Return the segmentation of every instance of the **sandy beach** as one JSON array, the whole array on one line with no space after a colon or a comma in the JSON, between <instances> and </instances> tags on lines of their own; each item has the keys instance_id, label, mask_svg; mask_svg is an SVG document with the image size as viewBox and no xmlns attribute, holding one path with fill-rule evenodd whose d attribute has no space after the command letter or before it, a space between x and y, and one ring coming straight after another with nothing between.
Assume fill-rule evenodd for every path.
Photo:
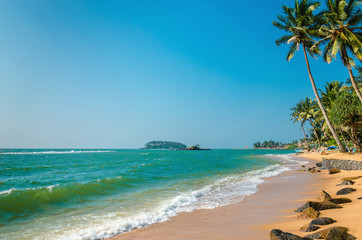
<instances>
[{"instance_id":1,"label":"sandy beach","mask_svg":"<svg viewBox=\"0 0 362 240\"><path fill-rule=\"evenodd\" d=\"M298 170L282 174L276 177L271 178L260 186L260 190L255 194L248 196L242 201L238 203L209 210L200 210L189 213L183 213L163 223L159 223L110 238L110 240L137 239L251 239L269 239L269 232L275 228L301 236L309 234L298 230L304 225L308 223L313 219L296 219L299 214L294 211L306 201L318 201L322 189L328 192L332 197L336 197L336 192L347 186L335 186L340 183L342 178L349 177L362 176L362 171L342 171L337 174L329 175L327 170L323 170L319 173L311 173L304 170L314 166L316 162L320 161L323 157L344 159L362 159L360 155L350 155L335 153L323 156L318 153L308 153L300 155L301 159L309 159L309 163ZM333 226L341 226L348 227L350 231L357 239L362 237L362 231L359 220L362 216L362 200L357 200L362 194L362 179L357 179L353 187L358 190L345 196L350 198L353 202L344 204L342 209L337 209L321 211L320 217L327 216L336 220L334 224L323 227L319 230Z\"/></svg>"}]
</instances>

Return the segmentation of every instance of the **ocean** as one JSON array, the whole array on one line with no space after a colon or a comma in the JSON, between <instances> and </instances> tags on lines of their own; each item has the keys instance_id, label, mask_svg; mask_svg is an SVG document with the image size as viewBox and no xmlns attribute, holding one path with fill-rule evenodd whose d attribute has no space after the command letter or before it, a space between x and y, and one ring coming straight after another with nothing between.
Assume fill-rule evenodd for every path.
<instances>
[{"instance_id":1,"label":"ocean","mask_svg":"<svg viewBox=\"0 0 362 240\"><path fill-rule=\"evenodd\" d=\"M289 150L239 150L225 149L206 151L131 150L53 149L1 149L0 154L0 239L101 239L167 220L181 212L189 212L198 209L209 209L242 201L245 196L258 192L258 186L268 178L293 169L305 163L295 159Z\"/></svg>"}]
</instances>

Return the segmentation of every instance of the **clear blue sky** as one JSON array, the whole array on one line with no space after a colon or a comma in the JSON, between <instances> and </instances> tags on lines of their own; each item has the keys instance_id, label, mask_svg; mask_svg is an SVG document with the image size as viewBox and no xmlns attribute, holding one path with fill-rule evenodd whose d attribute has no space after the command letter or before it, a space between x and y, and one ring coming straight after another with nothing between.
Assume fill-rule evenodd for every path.
<instances>
[{"instance_id":1,"label":"clear blue sky","mask_svg":"<svg viewBox=\"0 0 362 240\"><path fill-rule=\"evenodd\" d=\"M229 1L139 1L43 0L9 0L0 2L0 147L71 148L134 148L141 147L150 140L172 140L214 148L234 148L249 145L258 140L270 140L288 141L302 137L299 127L290 121L290 109L302 98L313 95L302 53L298 52L290 63L285 60L287 46L276 47L275 40L284 33L272 26L272 22L281 11L281 5L293 5L293 0ZM346 80L348 72L338 61L329 65L319 60L311 60L311 66L315 76L317 87L322 88L326 81Z\"/></svg>"}]
</instances>

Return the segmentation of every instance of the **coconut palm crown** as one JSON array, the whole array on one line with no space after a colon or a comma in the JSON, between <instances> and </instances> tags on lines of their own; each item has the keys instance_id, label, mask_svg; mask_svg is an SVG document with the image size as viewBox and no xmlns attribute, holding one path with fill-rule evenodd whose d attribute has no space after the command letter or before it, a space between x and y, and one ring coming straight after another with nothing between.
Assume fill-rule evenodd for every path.
<instances>
[{"instance_id":1,"label":"coconut palm crown","mask_svg":"<svg viewBox=\"0 0 362 240\"><path fill-rule=\"evenodd\" d=\"M318 21L315 20L321 16L317 15L316 17L313 13L320 5L320 2L314 2L306 0L299 2L296 0L295 4L295 8L290 8L282 5L284 15L278 15L278 21L273 21L273 25L282 30L288 33L280 38L276 41L277 46L287 43L292 44L287 55L288 62L294 55L297 50L299 50L300 44L303 44L306 48L307 53L314 57L320 52L318 47L311 48L317 42L312 38L315 33L316 35L319 28Z\"/></svg>"},{"instance_id":2,"label":"coconut palm crown","mask_svg":"<svg viewBox=\"0 0 362 240\"><path fill-rule=\"evenodd\" d=\"M318 33L320 40L313 46L315 47L321 44L325 45L323 53L323 58L328 64L339 54L343 63L348 69L352 85L360 100L362 103L362 96L359 90L352 72L352 67L354 64L353 59L348 56L355 56L358 60L362 61L362 35L361 37L362 29L362 12L359 6L361 2L360 0L327 0L326 3L327 10L321 13L324 17L320 19L322 25Z\"/></svg>"}]
</instances>

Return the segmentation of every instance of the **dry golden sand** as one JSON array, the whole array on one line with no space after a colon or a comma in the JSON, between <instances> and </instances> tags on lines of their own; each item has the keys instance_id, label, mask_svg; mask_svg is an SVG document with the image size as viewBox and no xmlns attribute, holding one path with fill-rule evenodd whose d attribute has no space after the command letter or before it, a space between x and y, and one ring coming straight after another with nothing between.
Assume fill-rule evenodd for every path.
<instances>
[{"instance_id":1,"label":"dry golden sand","mask_svg":"<svg viewBox=\"0 0 362 240\"><path fill-rule=\"evenodd\" d=\"M320 173L321 177L318 183L314 184L314 188L319 190L318 194L313 198L307 200L314 200L318 201L322 189L329 193L333 198L344 197L351 199L352 203L341 204L342 209L336 209L321 211L321 217L329 217L338 221L334 224L323 227L320 230L333 226L344 226L349 228L351 233L358 239L362 238L362 200L358 200L357 198L362 196L362 178L355 179L355 184L352 186L335 186L343 181L343 178L352 178L362 176L362 170L352 171L342 171L337 174L329 175L326 169ZM306 220L296 219L297 213L291 212L286 221L268 225L267 228L280 228L284 231L288 231L303 236L307 234L300 234L299 228L304 224L309 223L311 220ZM333 152L325 156L321 155L318 153L305 153L300 155L300 157L321 161L323 158L334 159L357 160L362 160L362 154L345 154ZM346 187L352 187L358 190L346 195L336 195L337 191ZM302 201L300 205L304 202Z\"/></svg>"},{"instance_id":2,"label":"dry golden sand","mask_svg":"<svg viewBox=\"0 0 362 240\"><path fill-rule=\"evenodd\" d=\"M322 172L313 174L303 171L295 171L271 178L260 186L259 192L247 197L240 203L209 210L200 210L189 213L184 213L177 216L166 222L159 223L110 238L111 240L136 239L145 239L150 240L157 239L170 239L174 240L189 239L232 239L264 240L269 239L269 233L271 229L276 228L302 236L307 235L298 229L312 220L297 219L297 214L293 211L308 200L318 200L322 189L330 193L332 197L336 197L336 192L346 186L335 186L345 177L362 176L362 171L346 171L333 175L328 175L327 171L323 170ZM362 200L357 200L357 197L362 197L362 178L356 180L354 187L357 191L342 197L349 197L353 202L344 204L342 209L330 210L322 211L321 216L328 216L338 221L337 223L327 226L344 226L350 228L351 233L358 238L362 238ZM305 168L314 166L316 161L320 161L323 156L315 153L311 154L302 154L301 157L310 159L310 163ZM361 156L355 155L349 155L349 159ZM331 154L327 157L331 157L335 154Z\"/></svg>"},{"instance_id":3,"label":"dry golden sand","mask_svg":"<svg viewBox=\"0 0 362 240\"><path fill-rule=\"evenodd\" d=\"M339 152L335 150L333 151L327 151L327 155L322 155L319 153L314 153L316 152L310 153L305 153L298 155L301 157L314 160L320 161L323 159L321 158L330 159L334 159L351 160L355 160L362 161L362 153L353 154L347 153L339 153Z\"/></svg>"}]
</instances>

